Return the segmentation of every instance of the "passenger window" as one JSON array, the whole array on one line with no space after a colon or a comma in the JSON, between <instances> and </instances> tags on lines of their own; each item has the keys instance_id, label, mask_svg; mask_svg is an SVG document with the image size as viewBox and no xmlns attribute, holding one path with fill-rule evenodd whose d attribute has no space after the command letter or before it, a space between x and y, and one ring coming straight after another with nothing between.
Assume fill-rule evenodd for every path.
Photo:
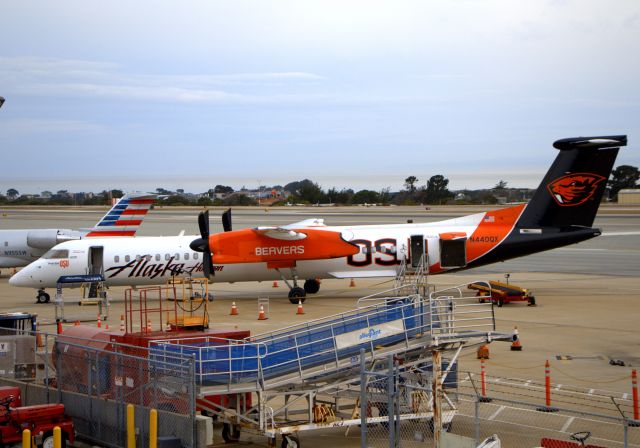
<instances>
[{"instance_id":1,"label":"passenger window","mask_svg":"<svg viewBox=\"0 0 640 448\"><path fill-rule=\"evenodd\" d=\"M131 256L127 255L125 257L125 262L129 262L130 261L130 257Z\"/></svg>"},{"instance_id":2,"label":"passenger window","mask_svg":"<svg viewBox=\"0 0 640 448\"><path fill-rule=\"evenodd\" d=\"M189 260L189 255L190 254L186 253L184 255L184 260Z\"/></svg>"},{"instance_id":3,"label":"passenger window","mask_svg":"<svg viewBox=\"0 0 640 448\"><path fill-rule=\"evenodd\" d=\"M117 255L115 256L114 257L114 262L118 263L120 261L120 257Z\"/></svg>"},{"instance_id":4,"label":"passenger window","mask_svg":"<svg viewBox=\"0 0 640 448\"><path fill-rule=\"evenodd\" d=\"M175 255L175 260L179 261L180 260L180 256L177 252Z\"/></svg>"},{"instance_id":5,"label":"passenger window","mask_svg":"<svg viewBox=\"0 0 640 448\"><path fill-rule=\"evenodd\" d=\"M155 260L158 261L162 260L161 259L161 255L160 254L156 254L155 256Z\"/></svg>"},{"instance_id":6,"label":"passenger window","mask_svg":"<svg viewBox=\"0 0 640 448\"><path fill-rule=\"evenodd\" d=\"M165 254L165 260L168 261L170 260L170 254L166 253L168 254Z\"/></svg>"},{"instance_id":7,"label":"passenger window","mask_svg":"<svg viewBox=\"0 0 640 448\"><path fill-rule=\"evenodd\" d=\"M197 252L193 254L193 258L194 260L198 260L199 256L199 255Z\"/></svg>"},{"instance_id":8,"label":"passenger window","mask_svg":"<svg viewBox=\"0 0 640 448\"><path fill-rule=\"evenodd\" d=\"M136 255L135 257L136 261L140 261L142 257L140 255Z\"/></svg>"},{"instance_id":9,"label":"passenger window","mask_svg":"<svg viewBox=\"0 0 640 448\"><path fill-rule=\"evenodd\" d=\"M8 245L8 241L5 241L4 244L5 247L9 246Z\"/></svg>"}]
</instances>

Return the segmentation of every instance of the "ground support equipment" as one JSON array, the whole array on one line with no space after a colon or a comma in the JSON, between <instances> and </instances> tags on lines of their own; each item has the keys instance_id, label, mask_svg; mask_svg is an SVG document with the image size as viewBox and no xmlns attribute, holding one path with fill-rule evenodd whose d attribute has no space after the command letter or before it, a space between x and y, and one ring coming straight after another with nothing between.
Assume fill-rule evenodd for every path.
<instances>
[{"instance_id":1,"label":"ground support equipment","mask_svg":"<svg viewBox=\"0 0 640 448\"><path fill-rule=\"evenodd\" d=\"M475 297L464 296L461 286L442 293L431 293L428 298L419 294L397 297L368 297L361 308L254 336L238 341L207 337L181 338L152 341L149 348L150 363L185 357L195 358L196 382L200 396L223 395L228 398L223 403L210 405L207 411L225 423L224 440L236 440L242 429L263 435L272 440L278 435L283 436L283 445L294 440L295 434L302 431L336 427L389 422L389 416L379 410L377 415L368 412L365 418L357 413L362 381L363 367L372 372L382 362L391 358L400 362L405 381L415 381L417 386L424 382L425 373L434 353L454 350L454 361L463 346L474 344L485 344L494 340L511 341L511 334L496 333L492 303L479 304ZM400 419L434 419L433 398L427 393L402 402ZM442 394L446 404L437 415L440 423L450 422L456 411L455 401ZM254 399L244 399L249 392Z\"/></svg>"},{"instance_id":2,"label":"ground support equipment","mask_svg":"<svg viewBox=\"0 0 640 448\"><path fill-rule=\"evenodd\" d=\"M535 306L535 298L530 290L511 284L494 281L489 281L487 286L486 282L473 282L468 285L469 289L477 291L477 295L479 302L483 302L487 300L491 300L501 307L506 303L521 301L528 302L528 306Z\"/></svg>"}]
</instances>

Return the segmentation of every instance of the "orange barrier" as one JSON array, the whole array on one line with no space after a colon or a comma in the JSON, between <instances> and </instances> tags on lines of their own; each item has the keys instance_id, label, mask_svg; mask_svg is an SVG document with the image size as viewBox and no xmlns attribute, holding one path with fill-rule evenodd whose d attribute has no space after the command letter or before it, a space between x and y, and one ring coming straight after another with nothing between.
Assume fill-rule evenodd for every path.
<instances>
[{"instance_id":1,"label":"orange barrier","mask_svg":"<svg viewBox=\"0 0 640 448\"><path fill-rule=\"evenodd\" d=\"M632 386L633 406L634 420L640 420L639 412L638 397L637 374L637 373L636 369L632 369Z\"/></svg>"},{"instance_id":2,"label":"orange barrier","mask_svg":"<svg viewBox=\"0 0 640 448\"><path fill-rule=\"evenodd\" d=\"M232 302L231 311L230 310L230 315L238 315L238 310L235 302Z\"/></svg>"}]
</instances>

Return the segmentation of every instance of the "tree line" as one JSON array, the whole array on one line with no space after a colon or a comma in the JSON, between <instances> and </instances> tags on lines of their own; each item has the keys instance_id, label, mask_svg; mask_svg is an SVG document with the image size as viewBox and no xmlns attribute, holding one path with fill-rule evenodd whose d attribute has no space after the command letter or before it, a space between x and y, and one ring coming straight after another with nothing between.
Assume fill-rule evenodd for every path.
<instances>
[{"instance_id":1,"label":"tree line","mask_svg":"<svg viewBox=\"0 0 640 448\"><path fill-rule=\"evenodd\" d=\"M334 187L324 190L320 184L308 179L291 182L285 185L261 186L256 190L249 191L243 187L238 191L229 186L217 185L205 192L197 194L187 193L182 189L173 191L158 187L155 192L163 197L160 204L166 205L205 206L246 206L263 204L276 205L304 204L311 205L353 205L374 204L378 205L457 204L494 204L500 202L522 202L530 198L534 190L528 189L508 188L505 180L499 180L493 188L474 190L460 190L453 192L448 189L449 179L440 174L431 176L422 186L418 177L412 175L405 178L402 191L391 192L389 186L378 191L367 189L356 191L349 188L338 189ZM59 190L55 193L45 190L39 195L21 195L15 188L9 188L5 195L0 194L0 204L25 205L106 205L111 203L112 198L120 198L124 193L121 189L105 190L99 193L72 193L67 190ZM604 197L614 201L621 189L639 188L640 172L638 168L630 165L621 165L613 170L607 185L608 194Z\"/></svg>"}]
</instances>

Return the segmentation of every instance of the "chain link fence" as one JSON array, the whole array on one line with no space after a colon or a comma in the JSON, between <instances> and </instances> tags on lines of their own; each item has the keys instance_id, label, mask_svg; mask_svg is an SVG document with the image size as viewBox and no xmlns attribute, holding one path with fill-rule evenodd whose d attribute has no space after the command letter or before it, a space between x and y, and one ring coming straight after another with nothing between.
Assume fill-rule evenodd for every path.
<instances>
[{"instance_id":1,"label":"chain link fence","mask_svg":"<svg viewBox=\"0 0 640 448\"><path fill-rule=\"evenodd\" d=\"M487 377L483 396L480 375L468 372L458 374L453 368L444 381L442 404L442 424L444 432L441 446L475 447L488 437L497 434L503 447L579 447L581 443L570 437L576 433L589 436L584 443L593 447L640 448L640 425L633 418L632 400L629 395L551 384L551 406L547 404L545 384L523 379ZM378 371L365 372L363 381L366 386L365 409L368 417L373 417L362 431L361 447L382 448L434 446L433 401L431 366L427 365L404 369L396 363Z\"/></svg>"},{"instance_id":2,"label":"chain link fence","mask_svg":"<svg viewBox=\"0 0 640 448\"><path fill-rule=\"evenodd\" d=\"M194 360L179 357L163 361L151 360L146 356L139 356L144 349L109 343L91 342L59 338L53 347L53 358L57 375L55 383L59 402L65 404L68 415L73 416L77 431L85 438L109 446L125 446L126 436L126 406L133 403L136 407L137 446L144 447L148 445L149 413L150 408L158 409L158 419L159 437L179 439L183 446L196 446Z\"/></svg>"},{"instance_id":3,"label":"chain link fence","mask_svg":"<svg viewBox=\"0 0 640 448\"><path fill-rule=\"evenodd\" d=\"M137 447L147 447L149 442L149 411L153 408L158 409L158 435L166 444L172 441L179 446L198 447L198 428L196 424L195 360L189 357L177 355L159 360L149 355L148 348L110 342L108 332L94 339L65 335L49 334L36 331L27 318L15 328L0 328L0 375L3 384L20 386L24 405L51 403L65 404L65 413L73 419L77 436L100 446L126 447L126 409L128 404L134 404Z\"/></svg>"}]
</instances>

